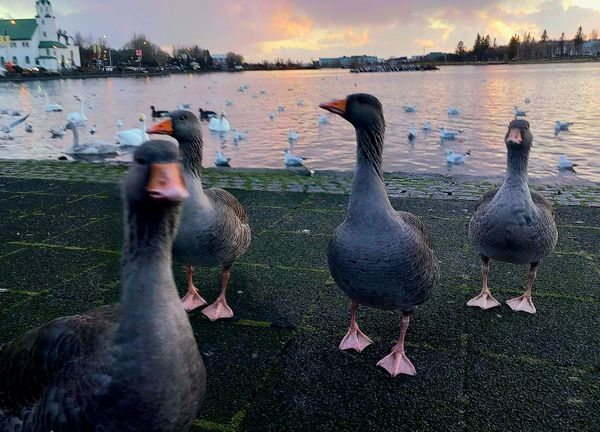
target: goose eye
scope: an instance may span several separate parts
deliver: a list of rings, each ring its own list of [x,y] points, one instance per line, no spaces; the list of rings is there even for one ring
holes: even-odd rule
[[[186,119],[185,118],[184,116],[180,116],[179,119],[180,122],[182,122]]]
[[[136,158],[136,162],[141,165],[145,165],[146,163],[146,161],[142,158]]]

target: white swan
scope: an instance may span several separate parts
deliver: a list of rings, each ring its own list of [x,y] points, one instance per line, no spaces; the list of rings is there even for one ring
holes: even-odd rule
[[[84,126],[86,121],[87,121],[87,118],[84,113],[84,102],[80,97],[76,96],[73,97],[80,102],[80,111],[78,112],[73,112],[69,113],[67,119],[69,122],[73,122],[76,126]]]
[[[527,112],[522,110],[516,106],[514,106],[514,113],[515,117],[525,117]]]
[[[448,115],[458,115],[460,113],[458,109],[453,107],[449,107],[447,111],[448,113]]]
[[[447,149],[447,162],[450,164],[462,164],[469,159],[470,155],[470,151],[467,151],[464,155],[456,153],[451,149]]]
[[[447,130],[443,127],[439,127],[440,138],[443,140],[454,140],[458,134],[462,133],[462,131],[459,131]]]
[[[430,131],[432,127],[431,126],[430,122],[429,121],[425,121],[423,124],[422,129],[425,131]]]
[[[415,126],[414,125],[410,127],[408,133],[408,139],[412,141],[413,140],[417,137],[417,130]]]
[[[45,104],[45,111],[48,112],[62,112],[63,108],[60,104],[56,103],[51,103],[49,100],[48,94],[38,85],[38,94],[42,96],[44,98]]]
[[[288,140],[293,141],[294,141],[298,140],[299,136],[299,135],[294,129],[290,129],[289,132],[288,136]]]
[[[226,167],[230,167],[229,161],[232,160],[229,158],[224,156],[221,152],[217,150],[215,153],[216,153],[215,162],[214,162],[216,166]]]
[[[233,131],[233,141],[235,142],[246,139],[246,133],[238,131],[238,130],[234,128]]]
[[[225,132],[230,130],[230,126],[229,122],[225,117],[225,113],[222,111],[219,118],[214,117],[210,119],[209,128],[209,130],[217,132]]]
[[[79,142],[79,136],[77,128],[73,122],[69,122],[64,128],[73,131],[73,145],[64,153],[75,155],[113,155],[118,153],[118,146],[115,144],[98,140],[93,140],[88,142],[82,143]]]
[[[569,160],[565,154],[559,156],[559,161],[557,166],[559,170],[573,170],[573,168],[578,165],[572,162],[574,161]]]
[[[404,111],[408,113],[413,113],[417,111],[416,106],[412,105],[414,106],[403,106]]]
[[[304,161],[303,157],[297,156],[293,156],[290,150],[286,149],[284,152],[284,162],[286,166],[302,166]]]
[[[115,141],[121,146],[126,147],[130,147],[139,146],[150,139],[146,132],[146,118],[144,114],[141,114],[139,118],[139,127],[122,131],[117,132],[115,136]]]

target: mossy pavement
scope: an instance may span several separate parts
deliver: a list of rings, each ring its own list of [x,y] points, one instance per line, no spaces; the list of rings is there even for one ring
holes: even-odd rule
[[[375,363],[389,352],[398,335],[399,313],[360,308],[360,327],[376,342],[359,354],[336,349],[349,324],[349,301],[333,282],[327,269],[326,249],[332,231],[344,218],[349,181],[346,177],[302,177],[287,173],[244,173],[207,170],[206,183],[228,186],[246,207],[254,231],[251,248],[233,268],[228,298],[236,315],[233,320],[211,323],[198,311],[189,316],[208,371],[206,401],[192,431],[463,431],[600,430],[600,216],[598,188],[537,188],[558,203],[566,196],[585,195],[585,203],[556,206],[560,237],[556,251],[542,263],[533,296],[539,313],[534,316],[512,312],[506,305],[486,312],[465,307],[466,301],[480,290],[480,261],[467,242],[466,232],[474,197],[492,186],[478,181],[397,176],[388,181],[395,208],[410,211],[422,218],[433,236],[441,269],[441,282],[431,299],[415,312],[408,335],[407,353],[419,371],[415,377],[391,377]],[[0,162],[0,344],[55,317],[82,312],[118,301],[122,215],[118,182],[126,167],[89,164],[34,162]],[[492,262],[489,284],[499,301],[523,292],[528,268]],[[210,302],[218,295],[219,269],[197,269],[197,284]],[[179,290],[185,290],[185,274],[177,263],[173,269]]]

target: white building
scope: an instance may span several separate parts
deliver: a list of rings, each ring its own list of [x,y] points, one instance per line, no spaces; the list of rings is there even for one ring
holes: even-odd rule
[[[35,4],[37,13],[34,19],[0,19],[0,67],[6,67],[12,64],[23,68],[42,67],[49,71],[58,71],[62,69],[71,69],[81,66],[79,48],[74,42],[72,38],[63,31],[57,29],[50,0],[37,0]]]

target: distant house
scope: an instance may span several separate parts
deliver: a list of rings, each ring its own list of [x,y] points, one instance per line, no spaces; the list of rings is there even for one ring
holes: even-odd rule
[[[378,63],[378,58],[375,56],[359,55],[361,56],[347,56],[332,58],[319,58],[319,66],[324,68],[331,67],[345,67],[345,68],[362,66],[372,64]]]
[[[592,56],[598,56],[600,53],[600,40],[588,40],[583,43],[582,49],[582,53],[583,55]]]
[[[45,68],[49,71],[58,71],[62,69],[71,69],[81,66],[79,48],[66,33],[57,29],[50,0],[37,0],[35,3],[37,15],[30,19],[0,19],[0,66],[16,65],[25,68],[36,66]]]
[[[218,68],[222,68],[222,69],[227,67],[227,55],[225,54],[212,54],[211,57],[212,57],[214,66]]]

